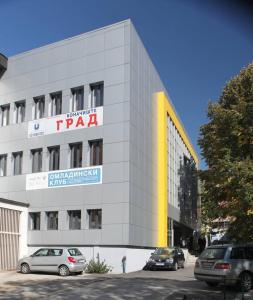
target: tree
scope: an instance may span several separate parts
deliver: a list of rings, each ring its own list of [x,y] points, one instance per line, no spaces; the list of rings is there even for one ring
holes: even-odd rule
[[[202,206],[203,222],[210,225],[214,219],[229,217],[231,221],[229,227],[228,234],[238,242],[253,241],[253,62],[230,81],[226,85],[217,103],[209,103],[208,112],[209,123],[201,126],[199,142],[202,154],[206,161],[207,165],[207,169],[199,172],[204,187],[201,196]]]

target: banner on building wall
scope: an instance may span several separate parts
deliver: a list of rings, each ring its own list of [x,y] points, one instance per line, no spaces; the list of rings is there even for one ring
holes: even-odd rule
[[[36,173],[26,175],[26,190],[34,190],[41,189],[56,188],[74,186],[82,185],[101,184],[102,182],[102,166],[97,166],[95,167],[79,168],[66,170],[46,172]]]
[[[97,107],[86,110],[78,111],[46,118],[30,121],[28,124],[28,138],[31,138],[51,134],[65,132],[73,130],[99,126],[103,125],[103,107]]]

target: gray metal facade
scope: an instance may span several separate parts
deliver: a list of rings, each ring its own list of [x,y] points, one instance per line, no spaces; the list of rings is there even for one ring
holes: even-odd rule
[[[10,125],[0,128],[0,154],[8,154],[7,163],[7,176],[0,177],[0,197],[30,204],[30,212],[42,212],[40,230],[28,231],[28,242],[29,246],[54,244],[97,245],[115,245],[149,247],[155,247],[157,235],[156,183],[155,172],[156,167],[154,137],[154,125],[156,121],[153,97],[155,92],[165,90],[157,73],[130,20],[122,22],[33,50],[9,58],[7,70],[0,81],[0,105],[10,104]],[[88,107],[89,84],[104,81],[104,119],[103,126],[27,139],[27,122],[32,120],[32,109],[33,97],[45,95],[45,116],[48,116],[49,93],[62,91],[63,106],[62,113],[68,113],[72,87],[84,86],[84,110]],[[103,139],[103,184],[50,189],[26,191],[26,174],[31,173],[31,149],[43,148],[43,157],[42,170],[48,172],[47,147],[60,145],[60,169],[68,169],[69,143],[83,142],[83,167],[88,166],[88,140]],[[102,229],[87,229],[87,209],[102,209]],[[70,231],[68,227],[67,210],[82,209],[81,230]],[[26,99],[26,108],[25,123],[13,124],[14,102]],[[46,230],[46,211],[59,211],[59,230]],[[22,175],[13,176],[13,163],[12,152],[23,151],[23,162]]]

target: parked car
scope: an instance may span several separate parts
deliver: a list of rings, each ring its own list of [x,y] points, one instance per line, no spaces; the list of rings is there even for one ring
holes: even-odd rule
[[[227,285],[233,284],[237,284],[242,290],[247,291],[251,289],[253,281],[253,244],[245,244],[243,245],[219,245],[211,246],[205,249],[201,254],[197,260],[195,264],[194,274],[196,279],[206,282],[209,286],[216,286],[220,283],[223,283]]]
[[[144,270],[169,269],[171,269],[175,271],[179,268],[184,268],[185,258],[182,249],[178,248],[170,248],[164,247],[166,248],[157,248],[154,253],[153,252],[145,267],[144,266]]]
[[[71,273],[81,274],[83,272],[85,265],[85,259],[83,255],[78,248],[66,248],[56,247],[54,248],[42,248],[38,250],[33,254],[29,256],[23,258],[18,261],[18,265],[17,270],[24,274],[26,274],[35,271],[57,273],[61,276],[67,276]]]

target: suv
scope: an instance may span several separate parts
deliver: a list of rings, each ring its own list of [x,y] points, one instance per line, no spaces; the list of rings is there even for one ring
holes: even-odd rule
[[[223,245],[211,246],[205,249],[201,254],[197,260],[195,264],[194,274],[195,278],[199,280],[204,281],[210,286],[217,286],[220,282],[228,285],[233,284],[238,284],[241,290],[247,291],[251,289],[253,281],[253,244],[245,244],[243,245]]]
[[[185,259],[184,256],[182,249],[178,248],[170,248],[164,247],[166,248],[157,248],[154,253],[152,253],[150,258],[146,265],[145,264],[144,270],[166,269],[171,269],[175,271],[179,268],[179,267],[184,268]]]
[[[81,274],[83,272],[85,265],[85,259],[83,255],[78,248],[66,248],[56,247],[54,248],[42,248],[38,250],[30,256],[25,257],[19,260],[17,270],[24,274],[30,273],[32,271],[59,273],[60,276],[67,276],[71,273]]]

